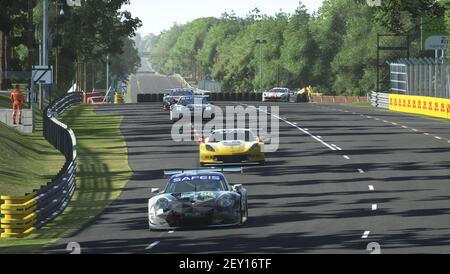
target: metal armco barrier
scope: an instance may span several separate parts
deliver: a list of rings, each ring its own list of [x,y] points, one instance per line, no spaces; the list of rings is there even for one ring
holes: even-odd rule
[[[378,108],[389,109],[389,97],[390,95],[386,93],[382,93],[372,92],[370,94],[370,101],[373,106]]]
[[[63,167],[56,177],[46,185],[35,191],[22,197],[15,197],[1,196],[2,204],[0,205],[2,238],[19,238],[27,236],[48,223],[64,211],[72,197],[76,187],[76,177],[77,159],[76,140],[73,131],[64,124],[57,120],[57,117],[70,107],[83,101],[83,97],[82,93],[72,93],[54,102],[44,110],[43,117],[43,132],[44,138],[65,156],[66,161]]]

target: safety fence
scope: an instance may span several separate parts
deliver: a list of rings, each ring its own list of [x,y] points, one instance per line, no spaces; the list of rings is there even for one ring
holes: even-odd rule
[[[408,95],[425,96],[443,98],[450,98],[450,73],[449,58],[440,58],[436,59],[432,58],[411,58],[409,59],[402,59],[389,63],[390,67],[390,88],[392,93]]]
[[[370,101],[373,106],[378,108],[389,109],[389,94],[387,93],[383,93],[371,92],[370,95]]]
[[[73,131],[64,124],[57,120],[57,117],[70,107],[83,101],[82,93],[72,93],[54,102],[43,111],[43,132],[44,138],[65,156],[66,161],[62,169],[53,180],[41,188],[21,197],[17,197],[1,196],[0,207],[2,238],[19,238],[27,236],[51,221],[64,211],[72,197],[76,187],[76,175],[77,159],[76,140]]]
[[[417,114],[446,119],[450,119],[450,99],[429,97],[425,96],[415,96],[396,94],[391,94],[371,92],[371,104],[377,107],[389,109],[389,110],[407,113]]]

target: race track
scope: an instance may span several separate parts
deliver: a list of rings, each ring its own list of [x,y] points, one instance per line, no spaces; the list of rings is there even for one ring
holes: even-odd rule
[[[367,245],[373,242],[380,244],[382,253],[450,253],[450,123],[383,111],[342,106],[311,104],[280,103],[280,147],[278,151],[266,155],[268,163],[264,166],[244,168],[244,174],[226,174],[231,183],[243,183],[249,193],[249,220],[244,226],[236,228],[193,230],[178,230],[170,233],[149,231],[147,221],[147,203],[151,188],[165,186],[166,180],[163,176],[163,169],[197,168],[198,150],[196,143],[176,143],[171,139],[169,113],[162,110],[160,103],[98,107],[96,111],[124,115],[122,130],[129,148],[129,163],[135,174],[117,200],[92,222],[88,224],[73,236],[47,248],[43,253],[66,253],[67,242],[79,242],[83,253],[353,253],[368,254]],[[274,103],[246,103],[258,105],[279,105]],[[220,106],[237,104],[216,102]]]

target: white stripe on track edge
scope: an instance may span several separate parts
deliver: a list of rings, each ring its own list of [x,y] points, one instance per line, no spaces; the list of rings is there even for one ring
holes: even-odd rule
[[[281,118],[281,117],[272,114],[266,111],[259,109],[259,111],[261,111],[270,115],[292,126],[296,128],[304,133],[308,135],[325,146],[329,148],[334,151],[338,150],[337,149],[322,140],[316,136],[312,134],[306,130],[293,123]]]
[[[156,241],[154,242],[145,248],[145,250],[150,250],[151,249],[160,243],[160,241]]]
[[[365,231],[362,237],[362,239],[367,239],[370,233],[370,231]]]

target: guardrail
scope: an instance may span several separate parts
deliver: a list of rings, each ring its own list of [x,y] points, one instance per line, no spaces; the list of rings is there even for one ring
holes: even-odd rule
[[[378,108],[389,109],[390,101],[390,95],[386,93],[381,93],[373,92],[373,90],[370,94],[370,101],[373,106]]]
[[[0,221],[2,232],[0,237],[5,238],[9,238],[14,237],[19,238],[27,236],[48,223],[64,211],[72,197],[76,187],[76,174],[77,160],[76,139],[73,131],[64,124],[57,120],[57,117],[70,107],[83,101],[82,93],[72,93],[54,102],[43,111],[43,132],[44,138],[65,156],[66,161],[63,167],[56,177],[46,185],[31,193],[21,197],[17,197],[1,196],[0,207],[1,220]]]

